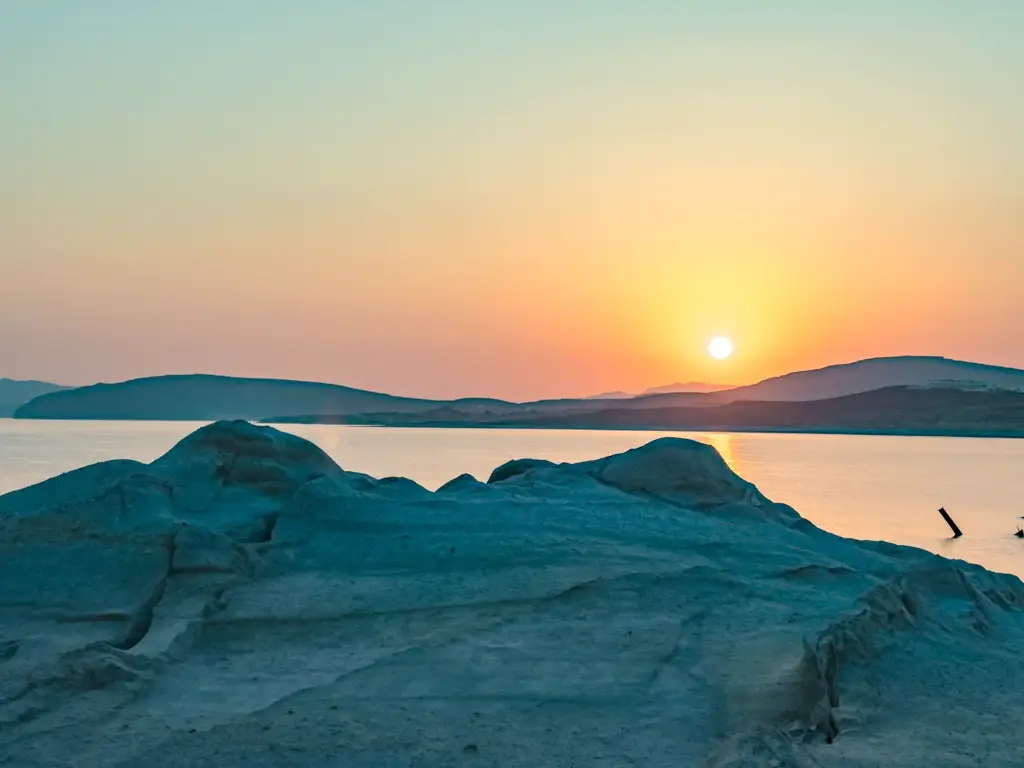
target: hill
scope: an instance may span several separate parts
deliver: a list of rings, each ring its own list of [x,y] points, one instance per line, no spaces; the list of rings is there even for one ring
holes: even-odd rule
[[[195,420],[239,419],[300,422],[344,422],[353,415],[382,416],[396,423],[407,420],[405,415],[446,409],[446,419],[458,424],[494,423],[509,419],[573,417],[615,409],[632,410],[717,407],[736,401],[794,402],[830,399],[897,386],[935,386],[964,389],[993,388],[1024,391],[1024,371],[931,357],[903,357],[875,359],[788,374],[748,386],[713,392],[675,392],[623,398],[612,392],[601,398],[557,399],[520,403],[484,398],[437,400],[403,397],[331,384],[273,379],[253,379],[206,375],[176,375],[147,378],[42,394],[16,410],[16,418],[65,419]]]
[[[1024,392],[988,389],[969,390],[937,387],[891,387],[870,392],[814,401],[739,401],[713,406],[676,406],[636,409],[618,405],[595,411],[547,414],[525,411],[509,414],[484,414],[470,416],[448,407],[419,413],[354,415],[334,418],[334,423],[386,426],[539,428],[807,432],[940,435],[991,437],[1024,437]],[[285,422],[304,419],[281,419]]]
[[[53,383],[30,380],[23,381],[4,378],[0,380],[0,417],[8,417],[13,415],[19,407],[36,397],[48,393],[62,390],[67,388]]]
[[[812,370],[795,372],[768,379],[755,384],[714,393],[699,404],[719,404],[736,400],[799,401],[822,400],[897,386],[935,386],[965,388],[993,387],[1003,389],[1024,391],[1024,370],[954,360],[938,357],[905,356],[869,359]],[[637,398],[630,407],[665,407],[671,404],[688,405],[698,404],[691,396],[668,394]]]
[[[593,413],[540,417],[531,420],[528,426],[561,427],[746,431],[779,431],[1024,437],[1024,392],[1001,390],[970,390],[936,387],[889,387],[869,392],[811,401],[738,401],[710,407],[675,407],[644,409],[607,409]]]
[[[713,384],[701,382],[691,382],[683,383],[677,382],[672,384],[649,388],[640,394],[640,396],[681,393],[709,393],[729,390],[734,388],[727,385]]]
[[[113,384],[100,384],[42,395],[18,409],[15,418],[63,419],[158,420],[180,420],[257,419],[272,413],[281,415],[326,413],[342,415],[372,411],[403,413],[440,407],[445,402],[395,396],[331,384],[271,379],[253,379],[206,375],[173,375],[139,379]],[[468,414],[485,406],[500,407],[503,401],[482,399],[456,401],[463,412]]]
[[[648,388],[639,393],[632,393],[619,390],[606,392],[584,398],[588,400],[605,400],[628,399],[653,395],[686,393],[695,394],[701,394],[728,390],[734,388],[727,385],[710,384],[699,382],[689,382],[685,383],[677,382],[672,384]]]

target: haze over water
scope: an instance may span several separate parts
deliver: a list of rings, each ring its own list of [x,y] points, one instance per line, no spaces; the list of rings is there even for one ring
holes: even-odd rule
[[[316,443],[344,468],[378,477],[405,476],[432,490],[465,472],[485,481],[491,470],[510,459],[525,457],[574,462],[596,458],[634,448],[664,434],[686,437],[713,444],[733,469],[772,499],[789,505],[820,527],[842,536],[906,544],[1024,577],[1024,543],[1013,536],[1024,510],[1018,475],[1024,459],[1024,440],[776,434],[654,433],[642,431],[401,429],[297,425],[284,428]],[[0,419],[0,494],[97,461],[126,458],[149,462],[201,424],[178,422],[91,422],[27,421]],[[955,541],[936,510],[944,505],[966,534]]]

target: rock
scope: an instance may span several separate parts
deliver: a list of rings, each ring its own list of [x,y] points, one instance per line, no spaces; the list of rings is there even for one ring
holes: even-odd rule
[[[472,474],[465,473],[445,483],[438,489],[437,493],[462,492],[475,489],[484,485],[477,480]]]
[[[1024,715],[1019,692],[1024,683],[1024,587],[1018,579],[896,545],[846,540],[817,529],[734,474],[712,448],[668,438],[620,455],[574,465],[520,459],[497,468],[486,485],[463,475],[434,494],[402,478],[379,480],[343,470],[312,444],[269,428],[229,421],[202,428],[152,464],[107,461],[0,498],[0,751],[9,766],[171,766],[268,764],[305,767],[313,754],[356,767],[389,764],[445,765],[484,753],[506,766],[591,764],[777,766],[960,765],[964,750],[988,766],[1019,764],[1020,748],[1002,729]]]
[[[550,468],[556,465],[549,461],[536,459],[517,459],[508,462],[493,470],[486,484],[493,484],[519,477],[533,470]]]
[[[695,507],[711,506],[740,502],[759,508],[769,503],[752,484],[736,475],[712,446],[694,441],[671,438],[661,438],[645,445],[618,455],[576,465],[577,469],[585,472],[611,486],[630,493],[641,493]]]

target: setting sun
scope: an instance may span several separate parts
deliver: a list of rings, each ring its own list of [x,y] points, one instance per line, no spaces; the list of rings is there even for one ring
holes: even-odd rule
[[[714,358],[719,360],[723,360],[733,355],[734,347],[730,339],[723,337],[716,337],[709,342],[708,347],[709,354]]]

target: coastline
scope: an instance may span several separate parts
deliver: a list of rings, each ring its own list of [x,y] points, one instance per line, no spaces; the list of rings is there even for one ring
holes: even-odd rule
[[[1024,439],[1024,430],[998,430],[938,429],[934,430],[864,429],[838,427],[798,428],[739,427],[732,425],[710,426],[648,425],[627,426],[571,425],[554,425],[517,423],[449,422],[385,423],[353,420],[345,421],[300,420],[284,418],[280,419],[257,419],[254,423],[272,426],[320,426],[369,427],[381,429],[445,429],[559,431],[630,432],[673,432],[721,434],[725,433],[752,434],[866,436],[953,438],[1012,440]],[[0,416],[0,420],[24,422],[38,421],[45,422],[124,422],[213,423],[219,419],[175,418],[148,418],[74,417],[26,417]]]
[[[907,430],[857,429],[837,427],[807,428],[777,428],[722,426],[702,426],[698,427],[671,425],[659,426],[624,426],[555,425],[511,423],[447,422],[398,423],[392,424],[364,422],[274,420],[260,420],[256,423],[274,426],[302,425],[307,426],[349,426],[403,429],[444,429],[562,431],[627,432],[674,432],[723,434],[727,433],[750,434],[865,436],[965,438],[1011,440],[1024,439],[1024,430],[1012,430],[983,432],[968,430]]]

